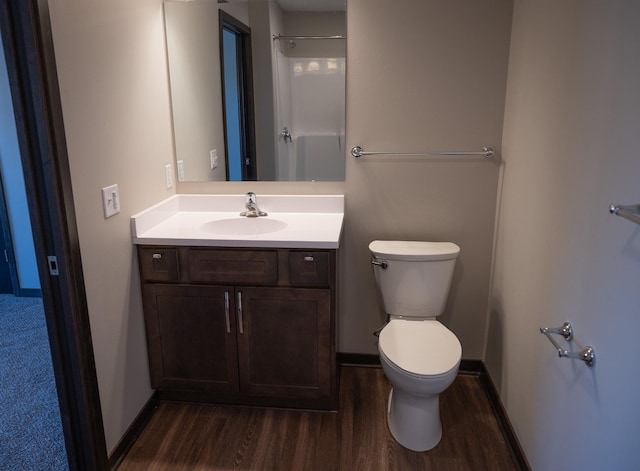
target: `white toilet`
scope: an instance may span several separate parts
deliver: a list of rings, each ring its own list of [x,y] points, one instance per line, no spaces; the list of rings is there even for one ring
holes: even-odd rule
[[[425,451],[437,446],[442,435],[439,408],[439,394],[449,387],[457,375],[462,353],[461,344],[455,335],[436,319],[444,310],[453,274],[455,262],[460,250],[458,245],[448,242],[385,241],[376,240],[370,243],[369,248],[373,256],[374,273],[386,312],[391,320],[380,332],[378,346],[382,368],[393,387],[389,397],[387,414],[389,428],[393,436],[402,446],[415,451]]]

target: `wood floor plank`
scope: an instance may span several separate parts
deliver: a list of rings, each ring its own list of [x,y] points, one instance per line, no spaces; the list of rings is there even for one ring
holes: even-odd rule
[[[405,449],[393,439],[386,425],[386,411],[388,395],[391,387],[380,368],[343,367],[341,373],[339,413],[172,403],[162,402],[151,420],[119,467],[119,471],[253,470],[266,471],[272,470],[335,471],[369,470],[382,471],[428,470],[449,471],[517,470],[496,418],[478,377],[471,375],[459,375],[450,388],[442,394],[440,403],[444,437],[437,447],[427,452],[419,453]]]

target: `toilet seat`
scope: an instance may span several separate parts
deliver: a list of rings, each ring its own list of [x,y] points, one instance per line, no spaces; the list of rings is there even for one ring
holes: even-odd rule
[[[453,370],[457,370],[462,354],[462,347],[456,336],[442,324],[436,320],[410,321],[399,319],[393,319],[381,330],[379,337],[379,350],[390,362],[406,374],[431,377],[446,375]]]

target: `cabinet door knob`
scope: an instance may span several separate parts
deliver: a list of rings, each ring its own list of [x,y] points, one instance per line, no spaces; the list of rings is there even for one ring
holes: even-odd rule
[[[302,259],[305,261],[314,261],[314,257],[312,256],[306,256]]]
[[[160,253],[154,253],[152,256],[153,259],[160,259],[162,258],[162,254]]]

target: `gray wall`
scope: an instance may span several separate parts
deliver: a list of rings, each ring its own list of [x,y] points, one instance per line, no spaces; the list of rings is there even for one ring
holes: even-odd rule
[[[486,145],[494,145],[500,151],[511,15],[511,0],[441,2],[429,1],[349,0],[347,15],[347,149],[358,144],[370,150],[391,150],[409,152],[425,150],[479,150]],[[250,190],[260,193],[344,193],[346,197],[345,231],[341,252],[341,299],[339,319],[339,351],[355,353],[377,353],[373,333],[385,319],[379,309],[367,245],[376,238],[455,241],[463,248],[454,275],[451,297],[442,320],[461,339],[464,358],[481,358],[483,353],[499,166],[499,159],[487,160],[480,158],[437,159],[386,157],[366,157],[356,160],[348,155],[345,183],[270,183],[204,184],[184,183],[178,186],[179,193],[240,193]]]
[[[346,193],[347,203],[345,234],[341,257],[340,351],[375,353],[371,332],[380,322],[366,246],[371,239],[380,237],[453,240],[463,247],[444,321],[462,339],[465,358],[485,358],[533,469],[636,469],[640,461],[639,410],[640,382],[635,377],[635,334],[640,331],[639,247],[637,226],[606,213],[610,202],[638,203],[640,78],[640,6],[636,1],[517,0],[512,33],[503,145],[501,138],[511,4],[508,0],[417,1],[349,0],[347,146],[358,144],[370,150],[473,149],[492,143],[502,152],[502,160],[427,160],[408,158],[348,158],[345,183],[179,184],[179,192]],[[164,165],[172,162],[172,141],[161,1],[102,0],[89,3],[50,0],[52,20],[101,398],[109,449],[113,447],[150,395],[138,278],[129,232],[128,216],[172,194],[164,188]],[[594,345],[599,356],[593,370],[574,360],[559,359],[537,327],[559,325],[567,319],[575,324],[577,341]],[[120,184],[122,214],[103,220],[99,188],[112,183]],[[493,267],[491,261],[497,192],[499,208]]]
[[[51,0],[51,15],[92,330],[108,447],[112,449],[150,395],[138,276],[129,235],[129,216],[173,193],[164,187],[164,165],[173,161],[172,136],[161,1],[103,0],[86,4]],[[360,145],[372,150],[391,149],[400,151],[478,149],[485,145],[500,146],[511,9],[509,0],[443,2],[429,1],[350,0],[348,7],[347,146]],[[342,254],[339,350],[343,352],[376,353],[372,332],[382,321],[367,252],[367,244],[374,238],[452,240],[462,247],[447,312],[441,319],[461,338],[465,358],[481,358],[483,353],[499,160],[465,159],[456,160],[388,157],[355,159],[348,157],[344,183],[224,183],[178,184],[179,192],[345,193],[347,203]],[[106,221],[102,215],[100,187],[119,183],[122,213]]]
[[[631,310],[639,301],[628,281],[638,274],[633,225],[605,214],[610,201],[634,202],[637,139],[628,125],[638,108],[637,77],[637,11],[628,12],[632,2],[594,3],[517,2],[504,142],[501,147],[511,12],[511,0],[416,1],[350,0],[348,5],[347,146],[362,145],[367,149],[404,151],[474,149],[493,144],[505,160],[376,157],[348,158],[345,183],[194,183],[178,185],[178,192],[346,194],[345,234],[341,252],[340,352],[376,353],[372,331],[382,323],[366,246],[374,238],[451,240],[462,246],[448,308],[442,319],[461,339],[465,358],[484,358],[486,325],[491,325],[486,359],[530,459],[538,469],[553,469],[545,459],[547,448],[575,432],[575,423],[593,427],[592,437],[613,452],[632,453],[627,444],[638,435],[616,435],[612,424],[639,418],[614,404],[629,405],[638,384],[621,382],[622,371],[632,370],[630,355],[614,354],[617,366],[590,370],[567,360],[558,360],[537,331],[539,324],[559,324],[566,318],[575,321],[579,338],[603,351],[599,365],[606,365],[607,351],[632,342],[626,327],[621,334],[603,328],[605,321],[624,321],[638,329]],[[51,13],[90,314],[108,446],[112,449],[150,395],[138,277],[130,237],[128,216],[174,193],[164,188],[164,165],[173,161],[172,136],[161,1],[102,0],[88,4],[51,0]],[[99,188],[114,183],[120,184],[122,213],[108,220],[103,220]],[[497,197],[501,207],[491,307],[488,311]],[[569,407],[572,419],[563,423],[554,420],[561,406]],[[596,454],[576,440],[571,450]],[[556,423],[553,435],[543,424]],[[504,178],[503,195],[499,196],[501,174]],[[533,360],[530,350],[543,352]]]
[[[130,232],[130,216],[175,193],[165,188],[164,165],[173,163],[173,149],[169,91],[162,5],[161,0],[102,0],[90,2],[51,0],[50,9],[70,167],[98,380],[108,450],[113,448],[151,395],[149,380],[139,281]],[[101,188],[115,183],[119,185],[121,213],[107,220],[102,216]]]
[[[640,384],[636,354],[640,329],[640,232],[636,224],[608,214],[609,203],[640,204],[640,137],[638,130],[640,103],[640,2],[629,0],[602,1],[592,0],[515,0],[503,145],[503,180],[497,237],[486,362],[529,460],[534,470],[635,470],[640,468]],[[550,343],[537,331],[540,326],[556,327],[568,320],[574,324],[576,342],[569,348],[579,350],[578,344],[595,346],[597,363],[591,370],[578,360],[560,359]]]
[[[137,269],[130,241],[128,216],[173,193],[164,187],[164,165],[172,162],[172,138],[161,1],[107,0],[85,4],[51,0],[51,14],[90,315],[107,440],[111,450],[150,394]],[[405,2],[350,0],[348,10],[347,147],[358,144],[373,150],[476,149],[489,144],[500,147],[511,3],[507,0],[446,2]],[[343,352],[376,353],[376,347],[371,333],[382,322],[367,253],[368,241],[377,238],[452,240],[462,247],[451,298],[443,321],[461,338],[465,358],[482,358],[498,171],[498,160],[464,159],[457,161],[383,157],[348,161],[346,182],[330,184],[294,183],[214,183],[177,185],[180,192],[334,193],[346,193],[347,207],[342,259],[339,350]],[[118,182],[123,212],[107,221],[102,216],[100,188]]]
[[[170,82],[176,154],[178,159],[182,160],[184,165],[184,181],[201,181],[205,180],[226,181],[226,165],[221,75],[220,71],[219,16],[217,3],[206,1],[194,2],[166,2],[164,6],[166,19],[167,53],[170,72]],[[217,150],[218,165],[215,169],[211,169],[210,150]]]
[[[492,144],[500,151],[511,14],[511,0],[420,1],[394,2],[386,0],[350,0],[348,4],[347,79],[347,149],[357,144],[372,151],[418,152],[424,150],[477,150]],[[483,353],[499,161],[480,158],[440,158],[377,156],[357,159],[347,158],[345,234],[342,279],[343,296],[340,313],[341,352],[376,352],[372,334],[381,322],[367,245],[373,239],[452,241],[462,248],[456,266],[451,295],[442,321],[461,339],[464,358],[481,358]]]

